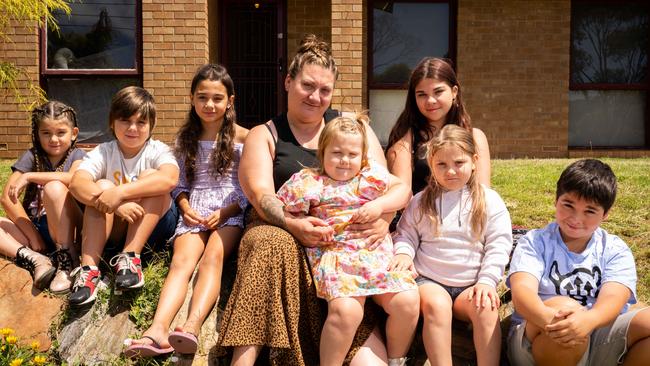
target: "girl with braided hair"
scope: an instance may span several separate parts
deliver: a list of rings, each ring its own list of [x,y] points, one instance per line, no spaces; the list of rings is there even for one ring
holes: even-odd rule
[[[58,101],[50,101],[34,109],[31,116],[32,138],[32,147],[24,153],[11,168],[13,172],[4,188],[0,201],[8,217],[0,219],[0,253],[15,260],[17,265],[30,271],[36,287],[40,289],[48,288],[55,293],[64,293],[69,291],[71,285],[70,272],[78,262],[78,251],[75,246],[76,234],[81,226],[82,218],[82,211],[76,200],[69,194],[68,187],[72,175],[85,155],[84,151],[75,147],[78,130],[75,112],[72,108]],[[53,261],[42,253],[52,252]],[[23,201],[19,203],[19,196],[24,192]]]

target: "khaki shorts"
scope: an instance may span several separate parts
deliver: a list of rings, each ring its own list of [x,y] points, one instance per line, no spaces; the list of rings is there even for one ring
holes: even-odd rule
[[[618,316],[615,321],[608,326],[596,329],[591,335],[589,344],[585,353],[577,366],[617,365],[622,363],[627,349],[627,332],[632,319],[641,309],[635,309]],[[532,354],[532,346],[529,340],[525,336],[526,321],[519,324],[513,325],[510,329],[507,342],[508,356],[512,365],[521,366],[534,366],[535,364]]]

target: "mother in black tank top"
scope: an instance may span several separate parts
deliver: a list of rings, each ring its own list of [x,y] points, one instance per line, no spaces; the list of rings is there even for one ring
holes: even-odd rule
[[[326,304],[317,298],[310,271],[302,246],[317,246],[321,244],[321,233],[331,230],[322,220],[313,217],[297,218],[284,213],[282,204],[275,195],[278,188],[295,173],[304,167],[317,166],[316,150],[319,137],[324,125],[338,114],[329,109],[338,72],[328,44],[311,35],[304,39],[289,68],[284,84],[288,94],[288,112],[252,129],[246,139],[239,169],[240,183],[253,208],[247,219],[247,225],[240,244],[237,274],[222,320],[219,336],[220,349],[233,347],[232,365],[252,365],[264,347],[269,348],[269,363],[275,365],[315,365],[319,363],[319,345],[321,329],[326,315]],[[358,365],[375,365],[385,363],[386,350],[377,327],[377,309],[369,308],[346,360]],[[381,240],[388,232],[389,216],[371,224],[356,226],[360,237],[366,237],[370,242]],[[375,134],[368,128],[369,156],[385,164],[383,153]]]

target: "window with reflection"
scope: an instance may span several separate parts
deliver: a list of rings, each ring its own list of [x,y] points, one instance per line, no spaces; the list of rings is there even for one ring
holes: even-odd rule
[[[569,146],[595,148],[599,147],[634,148],[648,147],[650,142],[647,109],[650,84],[648,80],[648,62],[650,19],[650,6],[644,1],[574,1],[572,2],[571,25],[571,42],[569,108]]]
[[[48,27],[41,31],[41,83],[49,99],[59,100],[75,108],[80,126],[79,142],[92,144],[106,141],[112,138],[108,125],[108,114],[112,95],[124,86],[142,85],[141,48],[141,0],[85,0],[70,3],[71,15],[62,12],[54,14],[60,28],[57,32]]]
[[[137,34],[136,5],[136,0],[90,0],[81,2],[74,2],[70,4],[72,16],[68,16],[62,12],[55,14],[60,29],[57,33],[48,27],[47,34],[47,42],[46,61],[48,69],[136,69]]]
[[[439,2],[389,1],[371,1],[371,26],[370,43],[371,47],[370,64],[370,79],[371,87],[381,87],[402,86],[407,82],[413,68],[424,57],[431,56],[449,58],[453,58],[450,39],[451,30],[450,25],[450,4],[446,1]]]
[[[455,64],[456,28],[456,18],[457,0],[443,1],[384,1],[368,0],[369,29],[368,34],[368,88],[369,106],[373,129],[382,143],[386,143],[391,128],[396,120],[404,105],[408,80],[413,69],[422,58],[427,57],[450,58]]]

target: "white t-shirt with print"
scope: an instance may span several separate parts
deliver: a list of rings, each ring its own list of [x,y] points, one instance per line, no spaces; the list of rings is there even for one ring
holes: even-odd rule
[[[156,169],[165,164],[171,164],[178,167],[177,162],[169,146],[162,142],[154,139],[149,139],[137,155],[129,159],[124,158],[116,140],[100,144],[94,149],[88,153],[80,165],[78,169],[86,171],[92,175],[94,181],[101,179],[107,179],[118,185],[131,182],[137,179],[141,172],[148,169]]]

